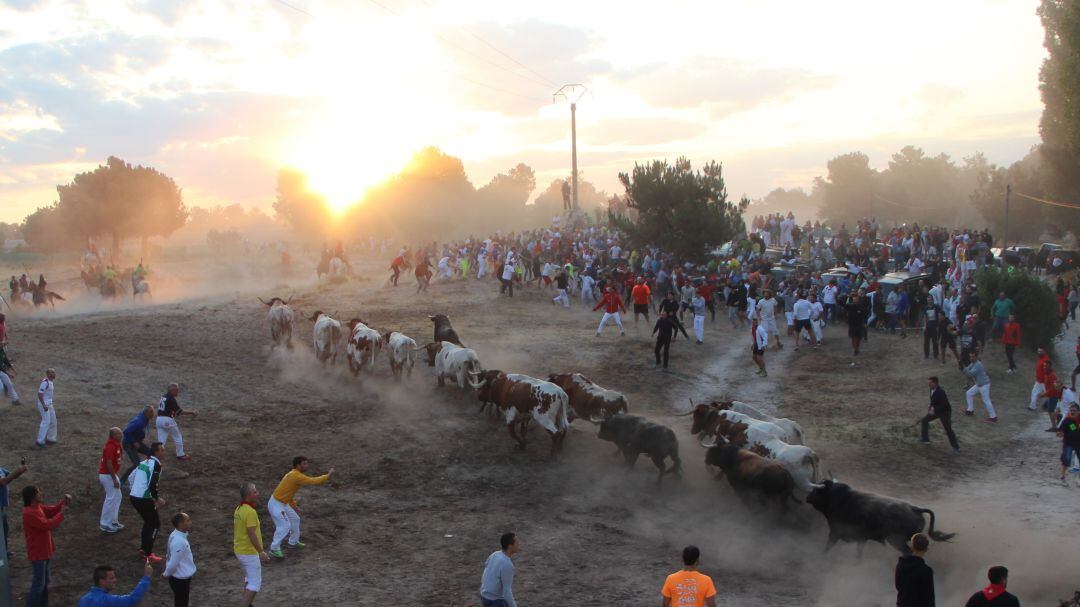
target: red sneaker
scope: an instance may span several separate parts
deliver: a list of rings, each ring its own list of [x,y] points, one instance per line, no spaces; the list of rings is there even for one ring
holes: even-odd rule
[[[165,559],[153,553],[147,554],[140,550],[140,556],[143,560],[148,561],[153,564],[159,563]]]

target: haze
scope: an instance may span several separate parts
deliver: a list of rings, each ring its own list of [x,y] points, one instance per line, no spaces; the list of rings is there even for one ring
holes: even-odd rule
[[[432,145],[463,159],[468,176],[479,185],[519,161],[534,167],[538,185],[569,172],[569,123],[567,106],[551,103],[557,84],[584,83],[594,93],[579,106],[579,157],[584,176],[607,192],[620,192],[615,175],[637,161],[678,155],[723,161],[730,192],[758,197],[777,186],[807,186],[834,155],[859,148],[881,167],[896,149],[909,144],[960,158],[982,150],[993,163],[1012,163],[1038,142],[1038,68],[1045,54],[1035,0],[884,3],[751,1],[640,3],[550,1],[543,3],[433,0],[194,2],[82,2],[11,0],[0,3],[0,221],[15,221],[56,199],[56,186],[114,156],[160,168],[181,183],[189,207],[239,203],[269,210],[280,168],[299,168],[338,210],[405,164],[415,150]],[[483,44],[486,40],[519,64]]]

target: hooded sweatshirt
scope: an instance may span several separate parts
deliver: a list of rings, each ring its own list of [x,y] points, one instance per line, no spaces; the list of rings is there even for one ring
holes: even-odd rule
[[[895,585],[897,592],[897,607],[935,607],[935,599],[933,573],[932,569],[926,564],[923,558],[912,555],[906,555],[900,557],[895,570]]]
[[[1020,603],[1016,597],[1006,591],[1004,586],[999,584],[991,584],[975,594],[966,602],[965,607],[1020,607]]]

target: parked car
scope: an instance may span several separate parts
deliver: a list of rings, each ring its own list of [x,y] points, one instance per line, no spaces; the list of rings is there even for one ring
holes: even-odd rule
[[[928,273],[922,273],[914,274],[905,271],[889,273],[878,279],[879,296],[883,302],[891,291],[900,288],[909,288],[918,286],[920,281],[924,282],[925,286],[930,286],[933,279],[932,275]]]

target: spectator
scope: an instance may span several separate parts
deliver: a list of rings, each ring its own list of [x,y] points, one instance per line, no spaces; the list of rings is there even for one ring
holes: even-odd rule
[[[179,392],[179,387],[177,383],[171,383],[168,387],[167,392],[160,398],[155,418],[158,441],[166,446],[170,437],[175,442],[176,456],[178,460],[185,461],[190,460],[190,455],[185,454],[183,439],[176,418],[183,414],[196,418],[197,414],[196,410],[182,409],[179,405],[177,399]]]
[[[991,308],[991,316],[993,321],[991,335],[995,337],[1001,334],[1006,324],[1015,315],[1016,307],[1015,303],[1002,291],[994,302]]]
[[[620,312],[626,313],[625,307],[621,298],[615,290],[610,286],[605,289],[605,292],[600,302],[594,307],[593,311],[599,310],[602,306],[605,310],[594,336],[599,337],[608,320],[613,318],[620,331],[620,335],[625,337],[625,331],[621,322]]]
[[[16,479],[23,475],[28,470],[24,462],[20,467],[11,472],[0,466],[0,521],[2,525],[4,537],[4,545],[3,549],[9,560],[15,555],[10,551],[8,545],[9,539],[9,524],[7,515],[7,511],[9,504],[9,484]]]
[[[162,575],[169,580],[169,584],[174,596],[174,607],[188,607],[191,581],[196,571],[193,555],[188,539],[188,535],[192,527],[191,518],[185,513],[179,512],[171,518],[174,530],[170,535],[168,542],[166,565]]]
[[[1008,569],[1003,566],[994,566],[989,569],[988,573],[989,585],[981,591],[977,592],[966,602],[965,607],[1021,607],[1018,599],[1006,590],[1008,578]]]
[[[150,586],[153,569],[149,561],[145,561],[143,576],[131,594],[119,596],[110,594],[116,587],[116,577],[115,570],[109,566],[99,566],[95,568],[93,575],[94,586],[79,601],[77,607],[133,607],[139,604]]]
[[[128,422],[123,431],[122,447],[132,464],[121,477],[121,483],[126,484],[130,475],[141,462],[144,456],[149,457],[151,453],[145,442],[147,428],[156,418],[156,408],[148,404],[143,410]]]
[[[155,563],[163,560],[153,552],[153,546],[160,527],[160,520],[158,509],[165,505],[165,500],[159,496],[158,483],[162,467],[161,460],[164,456],[164,448],[161,443],[156,442],[151,445],[151,456],[138,465],[134,473],[130,485],[129,500],[144,522],[141,533],[141,547],[140,556]]]
[[[978,353],[973,351],[970,355],[971,364],[964,368],[964,373],[972,380],[973,384],[966,392],[967,404],[965,415],[974,416],[974,396],[978,393],[987,411],[987,422],[996,423],[998,419],[990,397],[990,379],[979,357]]]
[[[46,376],[41,382],[38,392],[38,407],[41,418],[35,445],[39,448],[43,448],[48,444],[55,444],[57,440],[57,420],[54,405],[54,381],[57,373],[51,368],[46,370]]]
[[[262,563],[269,562],[269,557],[263,547],[259,517],[255,509],[255,501],[259,496],[254,484],[249,482],[244,484],[241,490],[242,503],[234,510],[234,552],[244,571],[245,577],[245,587],[242,599],[242,607],[251,607],[255,597],[261,589],[261,573]]]
[[[483,607],[517,607],[513,594],[512,587],[515,570],[511,557],[519,550],[519,543],[515,533],[504,533],[500,538],[501,550],[493,552],[486,561],[482,577],[480,592],[481,603]]]
[[[101,530],[108,533],[116,533],[125,527],[118,520],[118,516],[122,495],[118,473],[120,464],[122,447],[121,442],[123,434],[119,428],[114,427],[109,430],[109,436],[103,449],[98,471],[99,481],[105,493],[99,524]]]
[[[1015,363],[1014,356],[1015,350],[1021,343],[1021,328],[1014,314],[1010,314],[1008,320],[1003,327],[1001,341],[1004,346],[1009,367],[1007,373],[1011,374],[1015,372],[1017,368]]]
[[[936,419],[940,420],[954,453],[959,453],[959,444],[951,424],[951,405],[945,392],[940,386],[938,377],[932,375],[928,380],[928,384],[931,391],[930,402],[927,413],[920,421],[921,429],[921,442],[929,445],[929,423]]]
[[[1045,393],[1044,376],[1047,362],[1051,360],[1044,348],[1040,347],[1037,350],[1037,359],[1035,365],[1035,382],[1031,390],[1029,406],[1030,411],[1037,411],[1037,400]],[[1080,345],[1078,345],[1078,351],[1080,351]]]
[[[700,552],[696,546],[688,546],[683,549],[682,557],[684,564],[683,569],[667,577],[661,591],[663,598],[663,607],[715,607],[715,597],[717,593],[711,578],[699,572],[698,567]]]
[[[1061,473],[1060,480],[1063,485],[1068,486],[1066,474],[1073,465],[1073,460],[1080,456],[1080,405],[1074,402],[1069,405],[1068,415],[1064,416],[1058,426],[1057,435],[1063,439],[1061,457]]]
[[[895,571],[895,585],[897,592],[897,607],[935,607],[934,581],[932,568],[926,564],[924,558],[929,546],[929,539],[924,533],[917,533],[910,538],[909,545],[912,554],[900,556]]]
[[[32,582],[26,598],[26,607],[48,607],[49,566],[51,558],[56,551],[52,536],[52,530],[58,527],[64,518],[64,512],[73,499],[67,494],[57,503],[50,505],[44,504],[41,490],[37,486],[30,485],[23,488],[22,493],[24,505],[22,518],[25,541],[28,557],[32,567]]]

